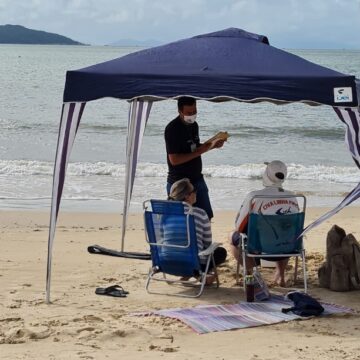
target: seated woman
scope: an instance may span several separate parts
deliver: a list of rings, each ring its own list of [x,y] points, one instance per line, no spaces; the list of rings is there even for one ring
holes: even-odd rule
[[[199,252],[204,250],[209,247],[212,241],[211,225],[207,214],[204,210],[197,207],[193,207],[198,249]],[[196,190],[188,178],[184,178],[175,182],[171,187],[168,200],[183,201],[192,206],[196,201]],[[214,261],[217,266],[225,262],[227,254],[226,248],[218,247],[214,252]],[[210,274],[206,282],[209,286],[215,279],[215,274]],[[200,256],[200,263],[204,271],[205,270],[206,262],[206,258]],[[210,262],[210,270],[214,264]]]
[[[263,175],[263,182],[264,188],[260,190],[250,192],[246,197],[236,217],[235,224],[235,230],[229,234],[229,238],[231,249],[235,259],[239,259],[239,249],[240,233],[247,233],[247,227],[250,210],[253,212],[267,214],[284,214],[299,213],[299,208],[296,197],[290,199],[286,205],[279,201],[275,201],[278,195],[293,195],[294,193],[284,190],[282,185],[287,175],[287,168],[285,164],[278,160],[268,163]],[[285,286],[285,271],[289,258],[266,258],[267,261],[276,261],[276,271],[274,281],[277,285]],[[255,265],[254,258],[246,258],[246,268],[249,274]],[[257,195],[265,195],[270,197],[265,199],[257,198],[250,203],[251,199]],[[240,257],[240,262],[242,261],[242,257]]]

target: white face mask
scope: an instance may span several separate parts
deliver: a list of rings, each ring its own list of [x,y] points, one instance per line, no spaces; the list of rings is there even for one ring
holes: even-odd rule
[[[193,124],[196,120],[197,116],[197,114],[193,114],[195,115],[189,115],[191,116],[185,115],[183,117],[185,122],[189,124]]]

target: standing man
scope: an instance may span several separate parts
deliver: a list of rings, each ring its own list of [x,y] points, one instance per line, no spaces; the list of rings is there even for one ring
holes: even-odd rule
[[[178,180],[185,178],[189,178],[197,193],[197,200],[194,206],[201,208],[206,211],[210,220],[213,216],[213,214],[208,193],[208,189],[202,174],[202,162],[201,155],[213,148],[219,148],[223,146],[224,141],[220,140],[213,142],[200,143],[199,132],[199,128],[196,120],[197,112],[196,101],[194,98],[185,96],[178,99],[178,109],[179,115],[166,126],[165,131],[165,137],[167,156],[168,171],[167,184],[167,192],[169,195],[171,185]]]

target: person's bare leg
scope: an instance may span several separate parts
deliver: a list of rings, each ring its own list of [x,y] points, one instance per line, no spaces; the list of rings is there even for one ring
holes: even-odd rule
[[[288,259],[284,259],[276,262],[276,267],[275,280],[274,278],[275,283],[282,287],[284,287],[286,286],[285,275],[285,270],[288,263]]]
[[[243,260],[242,255],[240,252],[239,248],[231,244],[230,247],[232,253],[235,259],[238,260],[238,258],[240,263],[243,267]],[[247,272],[248,274],[252,274],[252,270],[255,265],[254,259],[252,258],[246,257],[246,260],[245,258]],[[239,257],[240,255],[240,259]]]
[[[239,263],[243,266],[243,260],[241,252],[239,248],[239,246],[235,246],[233,243],[232,239],[235,232],[236,231],[233,231],[228,234],[228,238],[230,245],[231,252],[237,262],[239,259]],[[246,257],[245,263],[246,269],[246,273],[248,274],[252,274],[252,270],[255,265],[255,262],[253,258]]]
[[[240,247],[234,246],[234,245],[230,243],[230,246],[232,254],[237,261],[238,258],[240,253],[239,248]],[[241,258],[240,260],[242,260]]]
[[[274,279],[274,283],[281,286],[281,282],[280,279],[281,277],[280,272],[281,274],[280,269],[281,267],[279,263],[281,262],[277,261],[276,263],[276,267]]]
[[[206,279],[205,284],[207,285],[211,285],[216,279],[216,275],[214,274],[208,274],[206,277]]]

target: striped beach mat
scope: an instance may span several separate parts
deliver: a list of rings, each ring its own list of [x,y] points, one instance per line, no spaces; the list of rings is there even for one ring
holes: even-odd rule
[[[262,302],[255,302],[251,303],[245,302],[241,302],[236,304],[222,305],[202,305],[191,308],[179,308],[160,310],[144,313],[136,313],[132,315],[158,315],[173,318],[181,321],[193,329],[197,333],[202,334],[217,331],[246,328],[272,324],[289,321],[297,319],[309,319],[291,313],[283,314],[281,309],[293,306],[292,302],[279,295],[272,295],[270,300]],[[321,303],[325,310],[321,316],[344,313],[353,313],[352,309],[337,305]]]

